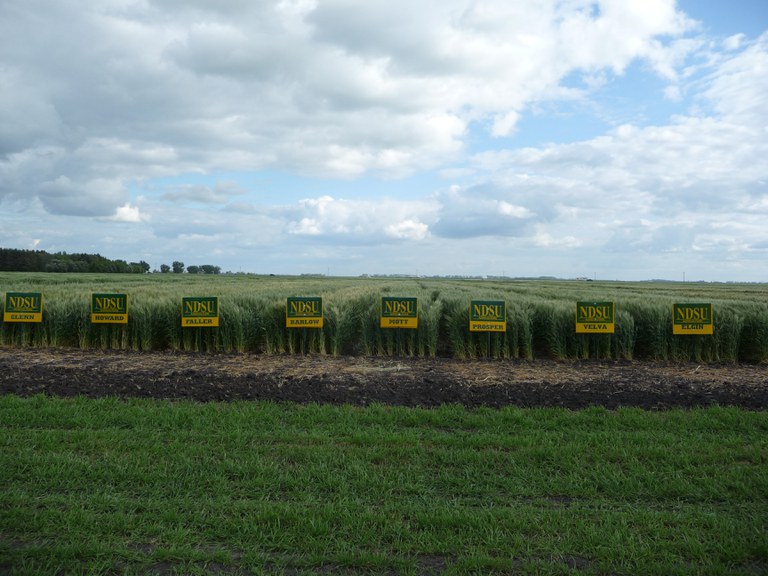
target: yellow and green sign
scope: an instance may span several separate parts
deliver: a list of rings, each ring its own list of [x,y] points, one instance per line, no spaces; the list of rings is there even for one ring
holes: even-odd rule
[[[219,314],[218,297],[185,297],[182,299],[181,322],[182,327],[219,327]]]
[[[615,331],[615,313],[614,302],[577,302],[576,309],[576,333],[583,334],[613,334]]]
[[[91,322],[95,324],[107,324],[111,323],[120,324],[127,324],[128,320],[128,298],[127,294],[117,294],[113,293],[105,294],[101,294],[93,293],[91,301]]]
[[[42,322],[43,302],[43,298],[42,293],[20,292],[6,292],[3,322]]]
[[[380,320],[380,328],[397,328],[418,329],[418,298],[390,297],[382,297]]]
[[[286,314],[286,328],[323,328],[324,322],[322,297],[290,297],[287,299]]]
[[[713,308],[712,304],[698,303],[686,303],[684,304],[673,304],[673,334],[678,335],[713,335]]]
[[[506,332],[507,323],[506,314],[506,303],[503,301],[474,300],[470,302],[469,325],[470,332]]]

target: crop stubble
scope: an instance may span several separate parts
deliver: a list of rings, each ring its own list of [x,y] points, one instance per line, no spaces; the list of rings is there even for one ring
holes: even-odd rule
[[[0,394],[103,397],[143,397],[205,401],[262,400],[284,402],[368,405],[375,403],[405,406],[433,407],[443,404],[461,404],[468,407],[500,407],[505,406],[582,408],[600,405],[612,409],[629,406],[651,409],[688,408],[719,405],[764,411],[768,406],[768,364],[712,364],[617,361],[483,360],[465,361],[443,358],[400,358],[227,354],[210,354],[59,349],[35,349],[0,347]]]

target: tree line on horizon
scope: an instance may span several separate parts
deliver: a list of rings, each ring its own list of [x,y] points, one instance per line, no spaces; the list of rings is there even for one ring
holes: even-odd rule
[[[142,274],[150,271],[150,266],[146,261],[133,262],[129,263],[122,259],[112,260],[97,254],[74,253],[58,252],[52,254],[42,250],[31,250],[0,248],[0,271],[13,272],[34,272],[117,273],[133,273]]]
[[[0,271],[7,272],[115,273],[127,273],[144,274],[150,272],[151,267],[146,261],[130,262],[120,259],[112,260],[97,254],[74,253],[58,252],[52,254],[42,250],[32,250],[5,248],[0,248]],[[221,267],[207,264],[198,266],[192,265],[186,268],[186,272],[190,274],[221,274]],[[185,273],[185,264],[179,261],[174,261],[171,266],[163,263],[160,267],[159,273]]]
[[[221,274],[221,267],[212,265],[206,264],[204,265],[191,265],[186,268],[186,272],[190,274]],[[171,273],[180,274],[185,272],[185,263],[178,261],[174,261],[171,266],[165,264],[161,264],[159,272],[162,273]],[[154,272],[158,272],[156,269]]]

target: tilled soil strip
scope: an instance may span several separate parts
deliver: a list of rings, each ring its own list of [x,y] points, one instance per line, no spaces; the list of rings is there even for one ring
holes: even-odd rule
[[[0,347],[0,394],[104,397],[143,397],[205,401],[257,400],[363,405],[378,403],[391,405],[432,407],[444,404],[461,404],[468,407],[501,406],[582,408],[601,405],[611,409],[628,406],[650,409],[687,408],[716,405],[737,406],[758,411],[768,408],[768,365],[631,362],[558,362],[543,360],[460,361],[443,358],[392,358],[182,353],[20,348]]]

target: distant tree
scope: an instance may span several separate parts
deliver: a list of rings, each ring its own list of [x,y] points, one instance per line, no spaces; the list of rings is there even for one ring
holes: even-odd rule
[[[190,274],[196,274],[200,273],[200,267],[195,265],[191,265],[187,267],[187,272]]]
[[[179,261],[174,261],[172,264],[172,269],[173,273],[178,274],[180,274],[184,272],[184,267],[185,269],[184,263]]]
[[[46,264],[45,269],[46,272],[65,272],[69,271],[68,262],[62,259],[58,258],[54,258]]]
[[[221,270],[220,267],[206,264],[207,265],[201,265],[200,267],[201,271],[205,274],[219,274]]]
[[[0,248],[0,271],[45,271],[47,265],[51,259],[51,255],[43,251],[38,251],[15,249],[8,249]]]
[[[143,274],[149,272],[150,268],[149,264],[143,261],[137,262],[131,262],[129,265],[129,272],[137,274]]]
[[[111,266],[111,271],[119,273],[128,273],[133,271],[129,264],[125,260],[114,260]]]
[[[122,259],[112,260],[97,254],[59,252],[52,254],[39,250],[38,251],[0,248],[0,271],[39,272],[73,272],[80,273],[84,272],[109,273],[148,273],[152,267],[145,261],[128,263]],[[165,271],[170,271],[169,265]]]
[[[160,272],[163,273],[169,273],[171,269],[171,267],[166,264],[161,264],[160,267]]]
[[[80,260],[71,262],[68,268],[68,272],[89,272],[90,270],[87,262]]]

